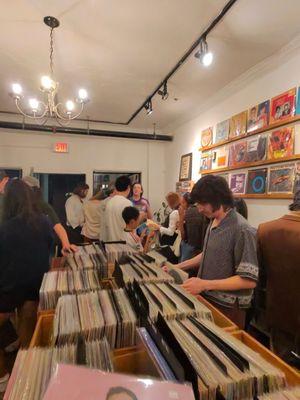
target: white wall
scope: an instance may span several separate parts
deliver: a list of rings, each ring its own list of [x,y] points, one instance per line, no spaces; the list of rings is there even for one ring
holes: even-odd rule
[[[213,99],[209,99],[207,107],[199,112],[199,116],[192,120],[183,124],[171,132],[174,136],[174,141],[165,146],[166,158],[166,190],[174,190],[175,183],[178,179],[181,155],[186,153],[193,152],[193,171],[192,180],[197,181],[200,177],[199,173],[200,161],[200,151],[199,153],[201,131],[209,126],[213,126],[239,112],[243,111],[251,106],[268,99],[290,88],[300,85],[300,47],[296,44],[283,50],[249,71],[216,95]],[[247,199],[250,223],[256,226],[262,222],[276,218],[287,212],[287,207],[291,200]],[[300,153],[300,129],[297,125],[295,153]]]
[[[23,175],[28,175],[33,167],[34,172],[55,173],[86,173],[87,182],[92,189],[93,170],[98,170],[102,171],[141,172],[145,195],[149,198],[151,205],[154,210],[158,208],[165,195],[165,177],[164,142],[157,142],[142,140],[93,137],[88,136],[36,133],[8,130],[0,130],[0,167],[23,168]],[[69,146],[69,154],[58,154],[53,152],[53,144],[59,141],[67,142]]]

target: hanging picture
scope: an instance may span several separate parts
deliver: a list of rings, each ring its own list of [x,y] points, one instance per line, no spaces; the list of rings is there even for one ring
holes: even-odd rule
[[[269,122],[269,115],[270,101],[268,100],[266,101],[261,103],[255,106],[251,107],[248,111],[247,133],[248,132],[250,132],[267,127],[267,126]]]
[[[216,144],[224,141],[228,140],[229,135],[230,121],[229,119],[226,120],[221,122],[216,125],[216,131],[215,142]]]
[[[245,194],[246,187],[247,173],[245,172],[241,172],[243,173],[234,173],[229,175],[229,186],[231,190],[234,194]]]
[[[179,180],[182,181],[187,180],[191,180],[192,168],[192,153],[190,153],[183,155],[181,158],[180,169]]]
[[[296,88],[294,88],[277,96],[273,98],[272,98],[271,102],[270,123],[274,123],[279,121],[284,120],[289,118],[295,114],[295,106]]]
[[[208,128],[202,131],[201,138],[201,145],[202,147],[206,147],[212,145],[213,141],[213,128],[211,127]]]
[[[250,137],[247,141],[247,145],[246,156],[245,158],[246,162],[252,162],[261,161],[265,159],[266,157],[267,141],[267,137],[265,136],[260,135],[256,136]]]
[[[294,127],[286,127],[288,128],[283,128],[272,132],[269,136],[268,155],[268,159],[276,159],[284,157],[289,157],[293,155],[294,151]]]
[[[247,122],[247,111],[244,111],[230,118],[230,129],[229,138],[233,138],[244,135],[246,134]]]
[[[209,151],[207,152],[202,152],[201,157],[200,172],[203,171],[211,170],[212,169],[213,153]]]
[[[245,163],[246,162],[247,148],[247,142],[245,139],[244,141],[240,141],[232,144],[229,148],[229,159],[228,163],[229,167],[235,167]]]
[[[268,193],[289,193],[287,194],[293,193],[294,178],[294,174],[295,164],[288,164],[286,165],[277,166],[269,168],[268,189]]]
[[[257,169],[248,171],[247,190],[247,194],[265,194],[266,192],[266,184],[268,169],[266,168],[260,168],[262,169]]]

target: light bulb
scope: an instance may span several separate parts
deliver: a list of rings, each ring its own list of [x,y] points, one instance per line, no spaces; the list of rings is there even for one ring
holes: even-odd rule
[[[201,59],[201,63],[206,67],[207,67],[212,64],[213,58],[213,53],[211,52],[207,52],[203,54]]]
[[[12,86],[12,90],[15,95],[20,95],[22,92],[22,88],[20,84],[18,83],[13,83]]]
[[[39,106],[39,103],[37,99],[33,98],[32,98],[30,99],[29,100],[29,104],[33,111],[37,111]]]
[[[73,111],[75,106],[73,101],[69,100],[66,102],[66,108],[68,112],[69,112]]]
[[[49,90],[53,87],[53,83],[52,79],[48,76],[42,76],[41,81],[41,85],[44,90]]]
[[[86,100],[87,100],[88,96],[88,95],[87,91],[83,88],[81,88],[80,90],[79,88],[78,94],[78,98],[83,101]]]

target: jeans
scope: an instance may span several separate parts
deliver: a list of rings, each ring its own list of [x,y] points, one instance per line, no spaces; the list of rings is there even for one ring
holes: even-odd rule
[[[182,262],[190,259],[194,257],[198,253],[197,249],[193,246],[189,245],[189,244],[182,240],[180,246],[180,262]]]

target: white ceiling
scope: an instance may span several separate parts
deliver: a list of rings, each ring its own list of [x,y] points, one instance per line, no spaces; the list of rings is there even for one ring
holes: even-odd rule
[[[8,95],[11,83],[17,81],[23,85],[29,95],[33,95],[38,92],[40,76],[48,72],[49,31],[42,21],[45,15],[57,16],[62,25],[55,32],[55,75],[60,84],[60,100],[74,96],[81,85],[88,90],[91,98],[85,113],[92,119],[119,122],[126,122],[132,114],[142,103],[224,6],[228,0],[42,0],[0,0],[0,110],[15,111],[12,100]],[[163,103],[158,96],[154,101],[154,113],[148,117],[143,112],[130,124],[131,128],[146,129],[156,121],[158,129],[162,130],[175,121],[186,119],[213,95],[241,74],[291,41],[300,31],[300,0],[238,0],[231,10],[208,37],[209,48],[215,53],[215,63],[208,69],[202,68],[194,57],[190,58],[169,82],[170,99]],[[174,96],[180,100],[174,102]]]

